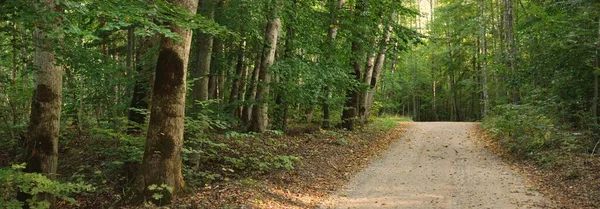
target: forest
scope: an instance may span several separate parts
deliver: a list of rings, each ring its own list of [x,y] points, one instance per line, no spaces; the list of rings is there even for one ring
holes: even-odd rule
[[[600,3],[587,0],[128,0],[0,0],[0,208],[133,208],[171,205],[176,208],[235,208],[249,204],[251,208],[284,207],[266,200],[280,200],[261,193],[306,193],[319,197],[326,196],[367,163],[371,157],[391,143],[398,121],[458,121],[481,122],[482,130],[495,139],[512,158],[528,162],[541,169],[563,168],[570,179],[568,195],[576,195],[592,207],[600,207],[600,192],[583,192],[600,177],[597,171],[600,140],[598,78],[600,71]],[[311,202],[297,208],[315,208],[319,203]],[[309,186],[321,182],[324,188]]]

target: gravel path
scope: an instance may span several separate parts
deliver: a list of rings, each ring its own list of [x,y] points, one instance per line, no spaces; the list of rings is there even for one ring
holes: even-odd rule
[[[320,208],[409,208],[413,209],[424,208],[430,209],[445,208],[547,208],[551,207],[550,202],[535,191],[527,187],[523,176],[512,169],[499,158],[483,148],[475,144],[475,135],[470,134],[477,123],[432,122],[428,123],[410,123],[407,131],[401,139],[390,147],[380,158],[373,161],[367,168],[352,179],[345,189],[337,192],[327,201]]]

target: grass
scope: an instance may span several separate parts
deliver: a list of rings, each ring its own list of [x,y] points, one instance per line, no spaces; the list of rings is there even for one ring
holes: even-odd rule
[[[393,128],[396,127],[398,122],[413,122],[410,118],[402,116],[397,116],[392,115],[388,116],[384,116],[376,118],[369,124],[370,127],[383,130],[388,130]]]

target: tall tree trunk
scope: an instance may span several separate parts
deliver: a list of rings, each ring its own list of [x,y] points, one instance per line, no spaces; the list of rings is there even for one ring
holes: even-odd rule
[[[36,28],[33,35],[35,43],[34,62],[35,69],[34,74],[34,90],[32,99],[30,120],[27,132],[26,145],[26,149],[27,163],[25,171],[29,173],[40,173],[51,179],[56,179],[57,172],[58,150],[58,142],[60,126],[60,121],[62,101],[62,85],[63,68],[56,63],[56,54],[52,49],[54,48],[53,44],[61,42],[49,37],[48,33],[60,23],[60,19],[56,19],[53,24],[45,27]],[[56,8],[56,4],[54,0],[42,0],[36,7],[40,13],[52,13]],[[37,197],[37,201],[48,200],[53,202],[50,195],[46,194],[42,194]],[[21,192],[17,199],[24,201],[32,197]],[[30,207],[25,201],[25,208]]]
[[[329,0],[330,6],[330,24],[328,30],[328,52],[326,55],[326,62],[331,63],[331,57],[335,47],[335,38],[336,38],[339,26],[337,15],[338,12],[342,7],[346,0]],[[330,118],[329,101],[332,95],[328,86],[324,86],[324,100],[322,105],[323,113],[322,124],[322,128],[326,129],[330,128]]]
[[[514,34],[514,14],[513,16],[514,8],[514,0],[504,0],[505,7],[504,9],[505,39],[507,46],[505,47],[508,60],[507,61],[508,68],[509,68],[512,75],[510,76],[516,76],[516,44]],[[520,95],[519,88],[514,86],[510,88],[510,92],[512,97],[512,101],[515,105],[520,103]]]
[[[245,66],[244,65],[244,57],[246,42],[244,39],[240,44],[238,51],[236,67],[236,74],[232,82],[232,86],[230,94],[230,104],[237,102],[240,89],[241,89],[241,83],[242,83]]]
[[[259,76],[259,80],[256,97],[257,103],[253,108],[252,119],[249,130],[255,132],[261,133],[267,130],[268,122],[268,99],[271,81],[270,68],[274,61],[280,27],[281,23],[279,17],[279,0],[271,0],[271,7],[265,35],[265,43],[262,54]]]
[[[179,26],[174,23],[167,23],[171,30],[182,38],[182,42],[165,37],[161,37],[161,44],[156,69],[156,78],[153,89],[151,113],[149,127],[144,154],[139,174],[136,180],[135,188],[134,201],[138,203],[145,200],[152,200],[155,204],[164,205],[171,203],[181,191],[184,186],[182,171],[182,158],[181,153],[183,146],[183,138],[185,111],[186,78],[192,31]],[[174,5],[182,7],[195,15],[198,2],[194,0],[170,0]],[[171,189],[158,191],[148,189],[152,185],[165,185]],[[151,197],[158,192],[164,196],[158,200]]]
[[[219,76],[219,72],[222,70],[220,65],[223,60],[220,59],[221,54],[222,44],[221,39],[214,39],[213,41],[212,52],[212,56],[210,64],[210,69],[208,89],[208,99],[218,99],[218,94]]]
[[[483,57],[481,63],[481,75],[483,98],[483,108],[482,117],[486,117],[489,111],[490,106],[489,105],[489,95],[487,83],[487,36],[486,38],[487,33],[486,20],[485,16],[486,4],[486,0],[482,0],[481,9],[481,14],[482,20],[481,27],[482,33],[481,38],[482,42],[481,47],[482,55]]]
[[[353,87],[350,89],[346,90],[346,100],[345,102],[341,120],[342,120],[341,126],[349,130],[354,130],[355,120],[358,115],[358,111],[360,98],[360,91]],[[352,42],[351,47],[352,56],[351,61],[351,66],[353,67],[353,71],[350,72],[349,76],[359,82],[361,81],[363,52],[362,39],[362,32],[358,32],[354,34],[355,38]],[[366,4],[363,0],[356,2],[354,22],[358,25],[363,17],[362,13],[364,12]]]
[[[287,128],[287,121],[288,105],[284,99],[282,93],[283,92],[277,92],[275,96],[275,106],[276,110],[274,111],[276,115],[275,116],[273,122],[275,126],[275,128],[285,132]],[[282,82],[280,76],[276,76],[275,81],[275,83],[279,83]]]
[[[250,84],[248,85],[248,89],[246,93],[246,104],[242,113],[242,120],[246,122],[246,124],[250,124],[252,117],[252,111],[253,107],[256,102],[257,87],[259,78],[261,61],[261,56],[259,55],[258,54],[255,62],[253,71],[250,80]],[[262,53],[262,50],[258,51]],[[262,49],[262,47],[259,48]],[[261,53],[256,53],[259,54]]]
[[[127,29],[127,53],[126,64],[127,70],[131,70],[133,67],[133,61],[135,53],[135,36],[134,31],[135,33],[135,28],[133,27],[131,27]]]
[[[143,60],[142,58],[149,50],[156,41],[156,37],[144,37],[141,42],[135,56],[137,64],[135,65],[137,75],[135,80],[134,89],[130,106],[128,113],[128,120],[134,123],[133,126],[128,129],[128,134],[138,134],[142,130],[140,126],[144,124],[147,116],[144,110],[148,110],[151,92],[150,92],[153,81],[152,70],[148,63],[155,63],[155,60]]]
[[[342,127],[348,130],[354,130],[354,123],[358,115],[358,111],[360,92],[354,88],[347,90],[346,95],[346,100],[342,114]],[[359,58],[353,58],[352,64],[354,70],[350,73],[350,77],[360,81],[362,70],[362,64]],[[362,50],[360,44],[360,43],[354,41],[351,48],[354,56],[363,57],[357,54],[360,54]]]
[[[382,74],[382,71],[385,63],[386,53],[386,49],[391,36],[392,29],[393,29],[391,24],[387,26],[386,32],[380,43],[379,48],[377,59],[375,63],[373,73],[371,77],[369,82],[370,86],[367,92],[364,103],[365,107],[365,121],[367,121],[370,116],[373,102],[374,102],[374,96],[378,82]],[[393,13],[391,18],[394,23],[396,19],[395,17],[396,13]]]
[[[592,115],[594,119],[594,123],[598,125],[598,107],[599,95],[598,91],[599,85],[598,72],[597,72],[600,67],[600,18],[599,16],[598,23],[598,37],[596,45],[595,70],[594,68],[594,92],[592,106]]]
[[[368,55],[365,67],[365,71],[364,75],[362,79],[362,82],[367,85],[370,85],[372,79],[376,56],[377,58],[377,53],[373,52]],[[365,124],[367,119],[366,112],[368,95],[370,88],[365,90],[361,92],[359,104],[359,110],[360,122],[361,124]]]
[[[275,99],[275,114],[274,123],[275,127],[285,133],[287,129],[288,106],[289,106],[287,101],[283,94],[285,92],[280,89],[276,94]],[[296,30],[294,26],[294,21],[287,24],[284,57],[291,60],[295,55],[295,42]],[[297,19],[297,13],[296,15],[297,5],[297,0],[293,0],[292,4],[291,13],[290,15],[293,20]],[[281,76],[276,76],[276,83],[284,82],[286,81],[281,81]]]
[[[220,68],[218,72],[218,76],[217,97],[220,100],[224,103],[225,99],[225,93],[226,89],[225,88],[226,78],[225,74],[226,70],[225,68]]]
[[[193,78],[198,79],[194,82],[194,86],[192,90],[192,99],[195,101],[205,101],[209,99],[209,79],[211,62],[213,43],[213,36],[208,34],[202,33],[197,34],[197,54],[196,67],[192,73]],[[202,15],[208,19],[214,19],[214,0],[200,0],[199,11]]]
[[[238,105],[235,111],[234,116],[238,118],[243,119],[242,114],[243,116],[244,105],[241,105],[246,102],[245,97],[248,87],[247,83],[249,70],[249,66],[245,64],[244,68],[240,82],[240,89],[238,92],[238,99],[241,103],[242,104]]]

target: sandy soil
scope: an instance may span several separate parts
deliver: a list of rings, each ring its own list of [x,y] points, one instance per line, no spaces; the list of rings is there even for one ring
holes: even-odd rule
[[[512,169],[498,157],[485,149],[476,145],[476,136],[472,134],[477,123],[432,122],[434,123],[412,123],[402,138],[390,147],[379,159],[375,159],[364,171],[354,176],[345,188],[337,192],[324,203],[321,208],[449,208],[552,208],[553,204],[548,199],[541,196],[535,189],[528,186],[525,177]]]

